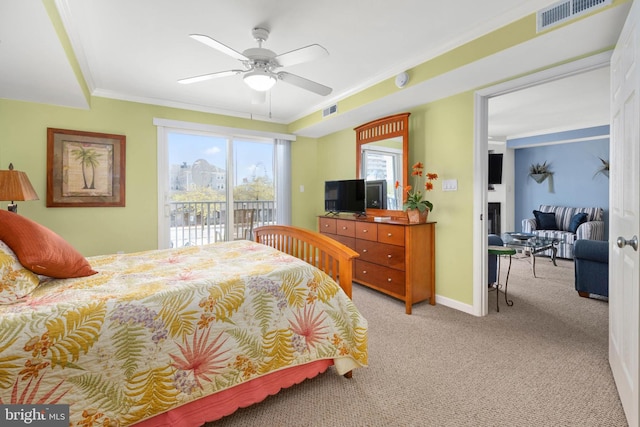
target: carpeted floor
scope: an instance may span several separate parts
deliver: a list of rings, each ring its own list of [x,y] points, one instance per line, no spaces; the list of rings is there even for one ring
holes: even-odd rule
[[[411,315],[404,315],[404,303],[360,286],[354,286],[354,301],[369,321],[369,368],[355,370],[351,380],[338,376],[333,369],[318,377],[282,391],[260,403],[244,409],[207,426],[443,426],[627,426],[608,363],[608,305],[606,301],[579,297],[573,286],[573,262],[559,259],[557,268],[546,258],[539,258],[536,264],[537,278],[533,278],[529,259],[514,259],[509,282],[509,296],[515,302],[511,308],[506,305],[502,293],[499,314],[495,309],[495,290],[489,294],[490,314],[482,319],[440,305],[416,304]]]

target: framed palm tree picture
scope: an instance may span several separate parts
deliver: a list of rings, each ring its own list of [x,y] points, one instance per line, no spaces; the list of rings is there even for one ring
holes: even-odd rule
[[[48,128],[47,133],[47,207],[125,207],[125,153],[126,137],[121,135]]]

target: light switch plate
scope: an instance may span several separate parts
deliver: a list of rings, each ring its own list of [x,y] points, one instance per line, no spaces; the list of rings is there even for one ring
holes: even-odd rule
[[[443,180],[442,183],[442,190],[445,191],[457,191],[457,179],[449,179],[447,180]]]

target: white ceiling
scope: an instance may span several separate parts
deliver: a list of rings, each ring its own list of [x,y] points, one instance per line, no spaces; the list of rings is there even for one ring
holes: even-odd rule
[[[475,38],[555,2],[547,0],[451,0],[436,2],[420,0],[326,0],[320,1],[296,0],[99,0],[1,0],[0,5],[0,97],[79,108],[88,108],[81,82],[85,82],[91,95],[176,107],[283,123],[293,122]],[[384,115],[402,111],[463,90],[467,90],[614,45],[629,5],[612,9],[422,83],[416,84],[300,131],[300,135],[319,136],[362,123]],[[490,102],[490,134],[499,137],[519,136],[562,127],[573,128],[608,123],[608,69],[603,69],[547,86],[502,96]],[[238,75],[187,85],[178,84],[177,79],[241,67],[240,62],[187,37],[193,32],[207,35],[238,51],[258,46],[251,36],[252,27],[263,26],[272,32],[263,46],[280,54],[309,44],[321,44],[330,54],[315,61],[289,67],[284,70],[334,88],[326,98],[279,81],[270,92],[264,104],[251,104],[251,93]],[[58,33],[49,14],[58,12],[64,25]],[[73,51],[66,52],[59,33],[68,35]],[[71,64],[77,60],[82,76],[76,76]]]
[[[538,85],[489,99],[489,134],[494,140],[501,141],[508,139],[584,128],[608,124],[610,120],[609,111],[609,76],[610,68],[607,66],[565,78]]]

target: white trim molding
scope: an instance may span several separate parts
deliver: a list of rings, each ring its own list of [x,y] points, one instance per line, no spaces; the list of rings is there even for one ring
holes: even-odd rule
[[[156,126],[160,126],[168,128],[207,132],[235,137],[252,137],[276,139],[280,139],[292,141],[296,141],[296,136],[292,134],[288,134],[272,132],[220,126],[193,122],[189,122],[166,119],[158,118],[154,118],[152,123]]]

